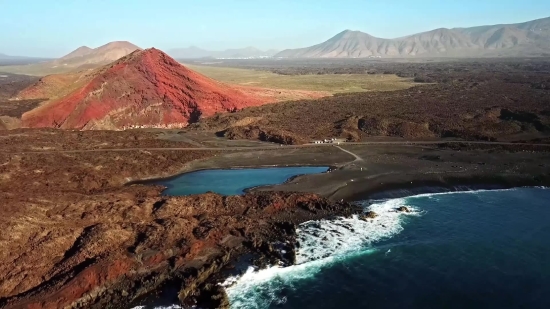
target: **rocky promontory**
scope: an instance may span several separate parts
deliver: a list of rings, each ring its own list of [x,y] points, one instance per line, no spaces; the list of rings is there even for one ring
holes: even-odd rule
[[[45,244],[37,244],[31,255],[21,257],[32,263],[34,271],[26,272],[24,276],[14,276],[2,281],[3,305],[10,308],[100,308],[125,304],[154,292],[169,282],[181,287],[179,298],[182,303],[193,303],[212,299],[203,293],[212,293],[212,287],[203,291],[207,279],[244,252],[255,252],[271,263],[285,259],[290,263],[294,256],[284,256],[274,250],[271,242],[283,241],[292,245],[294,224],[330,215],[349,215],[355,211],[352,206],[342,203],[334,204],[314,194],[278,193],[262,193],[225,197],[213,193],[184,197],[160,197],[158,188],[148,190],[140,187],[134,189],[144,195],[119,201],[102,195],[84,201],[77,201],[60,212],[51,211],[40,218],[29,213],[18,219],[20,229],[33,229],[36,238],[44,238]],[[8,244],[13,254],[26,255],[23,247],[17,248],[15,241]],[[16,260],[10,265],[13,273],[21,266]],[[45,241],[54,234],[57,240]],[[69,229],[67,221],[74,224]]]

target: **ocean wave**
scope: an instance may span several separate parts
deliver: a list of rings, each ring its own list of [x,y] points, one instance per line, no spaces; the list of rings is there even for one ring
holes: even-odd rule
[[[300,225],[297,230],[297,236],[299,247],[297,251],[296,264],[300,264],[333,256],[344,255],[351,252],[355,252],[369,246],[374,242],[390,237],[402,231],[403,227],[400,223],[400,219],[403,213],[396,211],[400,206],[406,206],[406,199],[393,199],[368,206],[368,211],[373,211],[379,216],[374,219],[362,220],[356,215],[350,218],[340,218],[332,220],[323,220],[306,222]],[[409,207],[413,211],[409,214],[419,214],[417,210]]]
[[[377,250],[371,246],[376,242],[388,238],[402,231],[402,217],[406,215],[419,215],[419,210],[406,205],[406,199],[393,199],[387,201],[371,204],[366,208],[370,211],[374,211],[378,216],[373,219],[363,220],[356,216],[349,218],[339,218],[328,220],[308,221],[298,226],[297,233],[298,243],[296,265],[285,267],[276,266],[261,270],[250,267],[242,276],[229,278],[222,284],[226,289],[232,308],[252,309],[257,308],[265,308],[271,305],[280,305],[286,302],[285,296],[281,294],[281,286],[292,289],[294,285],[301,280],[313,277],[323,269],[342,260],[353,256],[369,254]],[[413,212],[408,213],[398,212],[397,207],[406,206]]]
[[[266,308],[273,304],[278,305],[283,305],[286,301],[286,297],[281,294],[281,287],[286,287],[290,289],[295,289],[295,284],[302,280],[312,278],[316,276],[322,269],[329,267],[345,258],[349,258],[349,256],[334,256],[297,265],[286,267],[282,267],[276,266],[258,271],[255,267],[250,267],[244,274],[239,277],[228,278],[222,285],[226,286],[226,291],[232,308],[247,309]],[[354,253],[353,256],[360,255],[367,255],[376,251],[373,249]]]

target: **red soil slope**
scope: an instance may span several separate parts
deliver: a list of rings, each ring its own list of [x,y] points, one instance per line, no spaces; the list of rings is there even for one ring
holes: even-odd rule
[[[38,108],[24,114],[22,118],[25,127],[53,127],[79,129],[120,129],[137,126],[152,127],[183,127],[202,117],[211,116],[218,112],[226,112],[266,103],[267,99],[248,95],[206,77],[183,66],[161,51],[153,48],[132,53],[98,70],[84,86],[59,99],[54,100]]]

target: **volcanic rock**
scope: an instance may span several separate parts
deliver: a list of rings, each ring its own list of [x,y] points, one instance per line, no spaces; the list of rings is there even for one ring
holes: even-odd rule
[[[409,213],[411,212],[409,208],[405,206],[402,206],[396,209],[398,210],[396,211]]]
[[[367,211],[363,216],[362,214],[361,219],[366,221],[368,219],[373,219],[379,216],[378,215],[378,214],[373,211]]]
[[[211,116],[219,112],[235,111],[246,107],[264,104],[265,100],[256,98],[208,78],[185,67],[161,51],[153,48],[145,50],[138,50],[88,75],[87,80],[82,86],[62,97],[51,101],[23,115],[23,127],[53,127],[69,129],[122,129],[136,127],[184,127],[202,117]]]
[[[0,278],[0,308],[118,308],[134,299],[149,295],[165,283],[173,282],[181,287],[178,296],[183,305],[195,299],[205,307],[227,307],[227,299],[222,291],[209,284],[208,280],[241,254],[248,252],[263,256],[269,264],[285,258],[288,264],[294,262],[293,253],[289,256],[280,253],[277,246],[288,243],[294,248],[295,235],[288,235],[293,225],[334,215],[348,215],[356,211],[350,204],[334,204],[314,194],[291,193],[263,193],[224,197],[216,194],[208,194],[180,197],[160,197],[158,188],[124,187],[125,192],[100,194],[71,204],[69,211],[65,205],[55,209],[50,207],[45,213],[25,209],[20,213],[16,213],[3,223],[3,228],[11,232],[24,216],[40,223],[20,226],[20,231],[26,235],[43,231],[44,237],[6,242],[1,238],[8,251],[3,253],[3,269],[13,269]],[[249,236],[233,236],[230,231],[249,228]],[[195,228],[208,225],[209,232],[197,235]],[[200,222],[194,218],[204,213],[208,219]],[[162,200],[164,205],[156,211],[154,205]],[[43,241],[46,245],[34,245],[35,241]],[[251,209],[246,217],[241,214],[247,209]],[[32,247],[22,245],[31,241]],[[22,254],[30,250],[32,255]]]
[[[219,133],[219,134],[230,139],[257,139],[262,141],[271,142],[287,145],[294,145],[307,143],[307,139],[304,138],[295,133],[273,128],[256,126],[252,125],[253,126],[237,126],[229,128]]]

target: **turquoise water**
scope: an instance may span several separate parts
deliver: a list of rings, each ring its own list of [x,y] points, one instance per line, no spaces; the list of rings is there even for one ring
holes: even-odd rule
[[[283,183],[290,178],[297,175],[323,173],[327,171],[329,167],[277,167],[273,168],[243,169],[221,169],[205,170],[183,174],[179,176],[166,180],[161,180],[155,183],[168,187],[164,192],[165,195],[179,196],[204,193],[210,191],[225,195],[236,195],[243,194],[246,189],[253,187],[278,184]]]
[[[538,188],[518,188],[520,189],[418,195],[412,197],[365,203],[365,207],[380,215],[368,223],[357,218],[324,220],[302,224],[298,231],[300,246],[298,250],[297,265],[284,268],[275,267],[258,271],[251,268],[233,285],[228,285],[227,291],[233,308],[478,308],[550,308],[550,190]],[[413,211],[407,214],[396,212],[395,208],[405,205]]]

